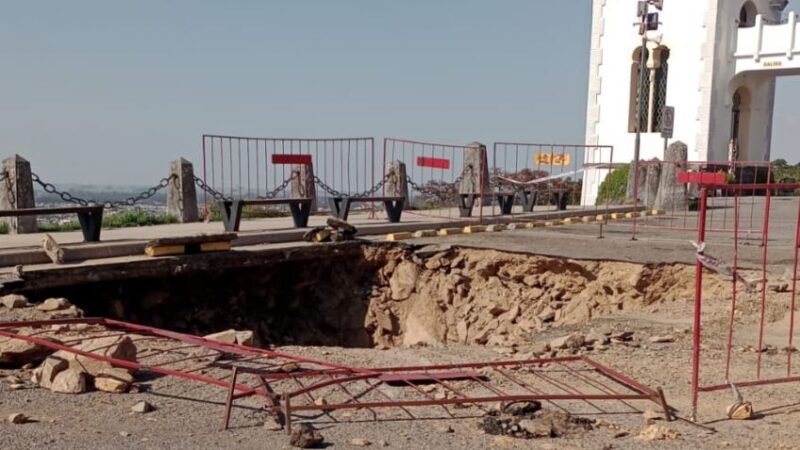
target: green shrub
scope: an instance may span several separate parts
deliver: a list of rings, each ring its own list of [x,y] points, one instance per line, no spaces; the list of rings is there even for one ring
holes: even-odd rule
[[[9,232],[9,228],[7,223],[0,223],[0,234],[8,234]]]
[[[611,171],[600,185],[596,205],[601,205],[607,202],[619,204],[625,201],[628,179],[631,165],[627,164]]]

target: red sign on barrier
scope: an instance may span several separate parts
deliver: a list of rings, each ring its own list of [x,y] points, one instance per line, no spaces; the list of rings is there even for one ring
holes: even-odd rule
[[[440,169],[450,169],[450,161],[447,159],[427,157],[417,157],[417,165],[421,167],[428,167]]]
[[[680,172],[677,177],[678,183],[697,184],[716,185],[727,184],[727,179],[726,174],[719,172],[715,173],[709,172]]]
[[[272,154],[272,164],[288,164],[311,165],[312,163],[312,159],[311,155],[305,154]]]

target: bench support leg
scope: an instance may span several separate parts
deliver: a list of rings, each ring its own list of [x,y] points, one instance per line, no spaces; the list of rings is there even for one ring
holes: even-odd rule
[[[560,192],[562,193],[557,193],[555,197],[556,201],[557,209],[561,211],[567,210],[567,206],[569,197],[567,193],[565,192]]]
[[[384,201],[384,206],[390,223],[399,223],[401,219],[402,212],[404,208],[405,198],[401,198],[397,201],[389,200]]]
[[[475,201],[475,194],[459,194],[460,201],[459,204],[460,217],[472,217],[472,211]]]
[[[238,232],[240,226],[242,207],[241,203],[238,199],[233,201],[220,201],[220,208],[222,216],[222,220],[225,231],[232,232]]]
[[[103,214],[102,210],[95,211],[79,212],[78,217],[79,222],[85,241],[90,242],[98,242],[100,239],[102,224],[102,220]]]
[[[512,213],[513,206],[516,195],[512,193],[513,194],[495,194],[502,213],[504,215],[511,215]]]
[[[344,197],[332,197],[328,199],[332,215],[337,218],[346,221],[349,215],[350,203],[351,203],[350,198]]]
[[[536,191],[529,191],[521,190],[520,194],[523,200],[523,206],[524,212],[533,213],[536,203],[537,197],[538,196]]]
[[[312,200],[307,202],[294,202],[289,204],[290,209],[292,216],[295,228],[307,228],[312,204]]]

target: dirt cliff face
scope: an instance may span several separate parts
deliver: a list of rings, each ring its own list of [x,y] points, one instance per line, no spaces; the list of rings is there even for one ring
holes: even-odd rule
[[[537,334],[556,326],[588,323],[592,318],[623,310],[634,310],[654,303],[693,299],[694,267],[682,265],[645,266],[627,263],[572,260],[486,250],[455,248],[422,248],[365,244],[355,252],[320,252],[319,258],[281,259],[264,266],[226,269],[155,279],[141,279],[85,286],[57,293],[71,299],[90,316],[105,316],[200,335],[231,328],[253,330],[256,345],[318,345],[352,347],[434,345],[452,342],[497,346],[512,346],[534,340]],[[705,282],[706,298],[711,299],[718,293],[726,293],[731,285],[709,275]]]

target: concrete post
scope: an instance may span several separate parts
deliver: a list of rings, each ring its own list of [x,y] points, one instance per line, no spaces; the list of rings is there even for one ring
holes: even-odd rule
[[[640,196],[640,204],[644,205],[648,208],[654,208],[657,198],[661,175],[662,168],[660,162],[656,157],[647,164],[645,180],[645,190]]]
[[[293,198],[311,198],[311,212],[315,212],[318,210],[318,206],[314,176],[313,165],[309,164],[310,165],[292,165],[292,173],[297,175],[291,182],[291,194]]]
[[[14,209],[35,208],[35,203],[33,185],[30,163],[19,155],[15,155],[3,160],[1,172],[4,177],[0,191],[0,209]],[[11,234],[35,233],[38,229],[35,215],[24,217],[14,217],[4,218],[3,222],[7,223]]]
[[[489,180],[486,145],[478,142],[474,142],[467,145],[467,147],[464,151],[464,161],[463,178],[460,184],[459,193],[466,194],[486,194],[490,197],[489,188]],[[483,186],[480,180],[483,178]],[[482,186],[484,191],[482,193]]]
[[[645,191],[647,171],[647,166],[642,160],[638,166],[639,170],[638,181],[638,193],[639,207],[641,208],[644,203],[643,200]],[[626,194],[626,203],[633,204],[634,192],[634,188],[636,177],[636,165],[634,159],[630,164],[630,169],[627,183]]]
[[[392,174],[395,176],[390,176],[387,180],[385,186],[385,195],[391,197],[402,197],[406,198],[406,205],[409,205],[408,186],[406,167],[405,162],[397,161],[392,161],[387,170],[387,174]]]
[[[170,163],[170,176],[174,176],[167,187],[167,213],[177,218],[182,223],[196,222],[199,220],[197,198],[195,187],[195,181],[192,163],[183,158],[181,158]]]
[[[662,168],[657,198],[654,207],[659,209],[670,210],[685,210],[688,206],[688,201],[689,193],[685,184],[679,184],[677,181],[677,173],[686,171],[688,167],[686,162],[688,157],[688,146],[682,142],[678,141],[671,144],[668,148],[664,156],[664,163]]]

